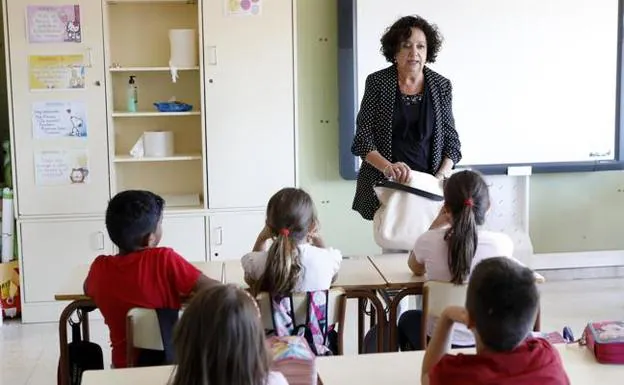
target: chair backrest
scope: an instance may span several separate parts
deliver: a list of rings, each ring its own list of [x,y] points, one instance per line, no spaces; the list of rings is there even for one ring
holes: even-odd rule
[[[467,284],[457,285],[449,282],[435,281],[426,281],[423,287],[423,319],[421,323],[421,341],[423,350],[426,346],[427,342],[427,328],[428,316],[440,317],[444,309],[449,306],[459,306],[464,307],[466,298],[467,288]]]
[[[333,288],[328,291],[327,314],[327,325],[339,324],[338,335],[338,346],[339,352],[336,354],[342,354],[342,347],[344,323],[346,307],[346,300],[345,291],[340,288]],[[265,330],[274,330],[272,309],[271,308],[271,298],[268,293],[263,292],[257,295],[257,300],[261,314],[263,326]],[[297,325],[305,324],[307,313],[307,293],[292,293],[293,303],[293,309],[295,316]]]
[[[345,300],[345,290],[338,288],[331,288],[328,294],[328,301],[327,320],[329,325],[341,322],[341,317],[344,310]],[[259,305],[262,318],[263,326],[266,330],[270,330],[274,328],[273,323],[271,307],[271,299],[269,293],[263,292],[256,297]],[[294,311],[297,324],[302,324],[306,322],[307,310],[307,301],[306,292],[292,294],[293,301]]]
[[[126,319],[126,339],[127,367],[140,366],[150,366],[170,363],[173,359],[173,354],[171,345],[173,328],[182,311],[171,309],[159,309],[133,308],[129,310]],[[135,355],[138,349],[139,355]],[[157,352],[163,352],[158,354],[153,354]]]
[[[137,348],[155,350],[164,350],[164,348],[159,324],[157,315],[155,309],[133,308],[127,313],[127,325],[130,326],[131,334],[131,339],[127,342],[132,344],[132,347]]]

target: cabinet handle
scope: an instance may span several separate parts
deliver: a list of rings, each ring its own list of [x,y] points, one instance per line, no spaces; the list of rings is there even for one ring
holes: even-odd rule
[[[211,65],[217,65],[217,47],[215,46],[208,46],[208,64]]]
[[[214,240],[214,244],[218,246],[222,245],[223,235],[222,227],[216,227],[213,232]]]
[[[87,48],[87,53],[88,63],[86,67],[88,68],[92,68],[93,66],[92,54],[92,50],[91,48]]]
[[[105,241],[104,234],[102,231],[98,231],[95,238],[96,240],[95,245],[96,243],[96,250],[104,250],[105,246]]]

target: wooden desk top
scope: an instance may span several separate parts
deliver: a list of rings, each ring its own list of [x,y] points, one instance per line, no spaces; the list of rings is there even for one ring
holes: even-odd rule
[[[412,273],[407,264],[408,254],[384,254],[384,255],[369,256],[372,263],[378,270],[387,282],[389,288],[397,288],[418,287],[423,285],[426,280],[425,276],[417,276]]]
[[[317,369],[323,385],[336,385],[349,384],[368,385],[390,383],[398,385],[412,385],[420,383],[421,367],[424,351],[372,354],[330,357],[318,357],[317,362]],[[596,362],[590,351],[577,345],[556,345],[572,384],[619,384],[624,373],[624,366],[612,365],[603,365]],[[464,352],[468,353],[473,351],[471,348],[453,351],[455,353]]]
[[[371,385],[390,383],[398,385],[410,385],[419,384],[422,359],[424,355],[423,350],[414,352],[404,352],[326,357],[318,357],[317,362],[317,369],[323,385],[342,385],[346,384]],[[624,373],[624,366],[618,365],[604,365],[597,363],[591,353],[586,348],[575,345],[556,345],[572,384],[619,384]],[[121,385],[166,385],[174,366],[159,366],[153,367],[90,371],[83,372],[82,385],[106,385],[110,384]],[[453,350],[454,353],[464,352],[471,353],[472,349]]]
[[[89,271],[90,265],[81,265],[74,268],[69,275],[68,279],[55,295],[55,300],[60,301],[71,301],[85,299],[89,299],[89,297],[84,294],[83,285]],[[192,264],[209,277],[218,280],[223,281],[223,262],[213,261],[207,262],[192,262]]]
[[[367,257],[346,257],[342,262],[335,283],[331,286],[349,289],[354,289],[358,288],[367,289],[374,289],[386,287],[386,282],[371,262]]]
[[[108,385],[112,384],[119,385],[166,385],[173,371],[174,366],[154,366],[151,367],[115,369],[95,370],[88,370],[83,373],[81,383],[83,385]]]

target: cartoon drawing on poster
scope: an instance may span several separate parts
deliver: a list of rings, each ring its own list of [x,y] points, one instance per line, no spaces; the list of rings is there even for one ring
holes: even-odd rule
[[[27,14],[28,42],[34,43],[81,42],[81,32],[80,9],[80,5],[43,6],[41,5],[32,5],[27,7]]]
[[[226,16],[257,16],[261,14],[262,6],[262,0],[224,0],[224,7]]]
[[[66,150],[42,150],[35,152],[35,179],[36,185],[62,185],[81,184],[88,183],[89,179],[89,171],[87,149],[68,149]]]
[[[70,101],[47,101],[33,103],[32,112],[33,137],[39,139],[53,137],[73,137],[86,138],[88,132],[87,128],[86,105],[84,102]]]
[[[65,89],[85,89],[85,76],[84,55],[80,54],[75,55],[33,55],[29,56],[29,74],[30,90],[36,90]]]

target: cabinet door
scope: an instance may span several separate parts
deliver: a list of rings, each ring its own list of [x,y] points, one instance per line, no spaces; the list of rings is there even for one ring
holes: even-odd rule
[[[205,219],[202,215],[201,217],[165,217],[162,224],[163,234],[160,245],[172,248],[189,261],[196,262],[206,262],[206,226]]]
[[[224,7],[233,2],[225,1],[204,1],[203,9],[204,53],[206,77],[206,96],[205,100],[209,207],[213,209],[264,207],[271,195],[281,188],[295,184],[293,28],[293,9],[291,0],[261,1],[261,15],[241,17],[228,15]]]
[[[104,66],[102,36],[102,17],[100,0],[7,0],[9,52],[15,161],[17,179],[18,213],[24,216],[103,213],[109,198],[109,179]],[[56,42],[38,43],[29,41],[51,35],[58,23],[51,21],[63,19],[72,20],[77,14],[80,21],[80,42]],[[37,6],[30,15],[31,22],[27,24],[27,10],[29,6]],[[56,60],[60,57],[75,58],[68,61]],[[39,89],[53,85],[55,89]],[[57,7],[44,10],[43,6]],[[32,88],[31,79],[37,79]],[[39,113],[34,115],[33,108]]]
[[[263,228],[265,221],[265,212],[256,212],[232,213],[224,213],[214,214],[209,217],[210,241],[210,260],[231,260],[239,259],[244,255],[252,250],[258,234]]]
[[[29,303],[54,301],[54,296],[61,287],[65,286],[73,268],[82,265],[89,265],[99,254],[113,254],[113,245],[108,237],[103,220],[82,220],[80,221],[42,221],[24,222],[20,223],[21,255],[23,266],[24,300]]]

